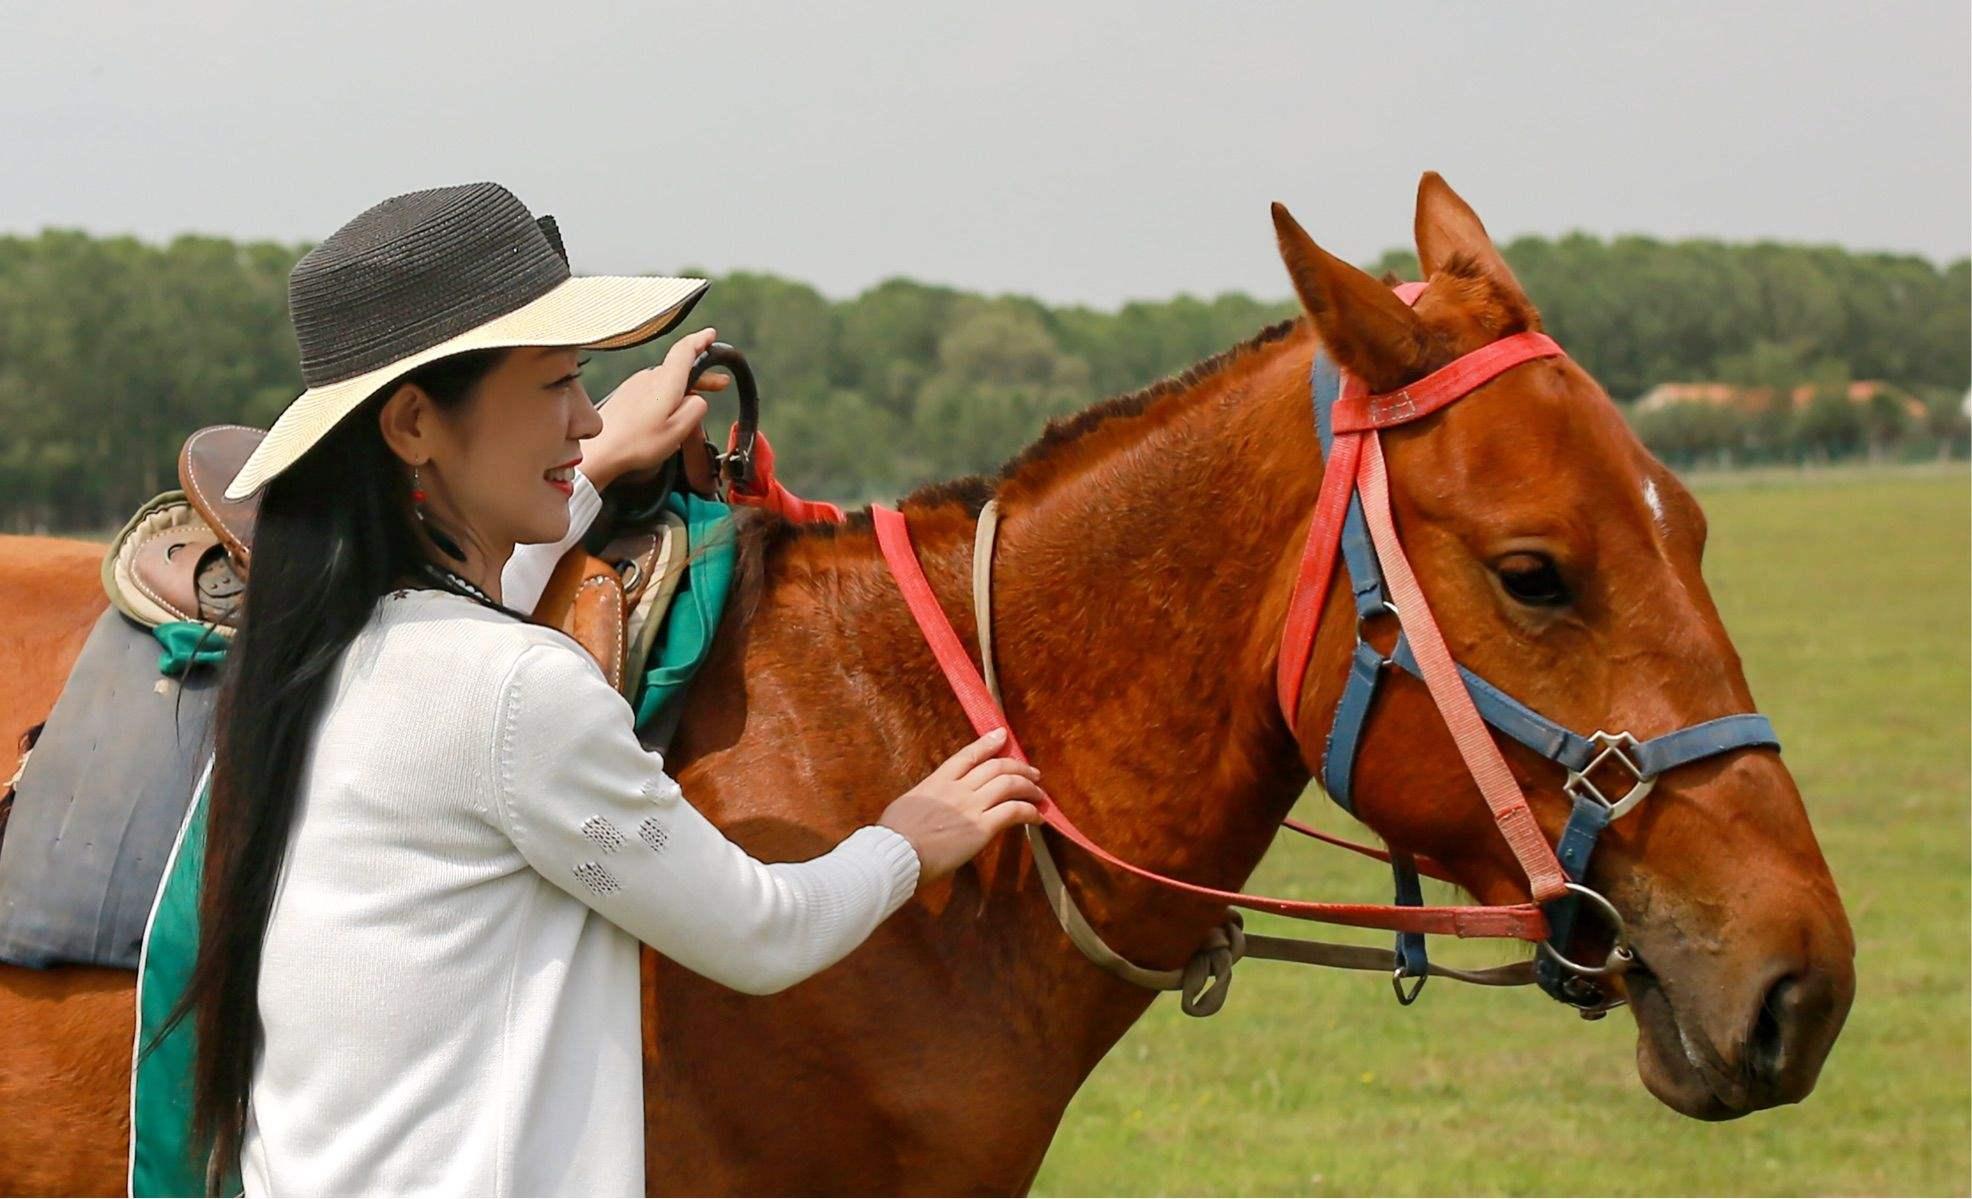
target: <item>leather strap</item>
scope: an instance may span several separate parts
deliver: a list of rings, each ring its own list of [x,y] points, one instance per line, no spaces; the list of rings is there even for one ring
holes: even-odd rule
[[[536,613],[582,645],[597,662],[613,689],[622,689],[626,651],[625,604],[621,580],[613,566],[576,546],[565,553],[557,564],[536,607]]]

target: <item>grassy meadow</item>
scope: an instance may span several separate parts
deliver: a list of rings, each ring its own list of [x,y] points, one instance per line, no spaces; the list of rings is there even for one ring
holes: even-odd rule
[[[1967,1194],[1972,1137],[1968,787],[1968,476],[1959,467],[1896,472],[1842,471],[1700,478],[1695,483],[1712,525],[1707,573],[1763,710],[1774,719],[1859,939],[1858,999],[1816,1091],[1804,1103],[1713,1126],[1679,1117],[1650,1097],[1634,1074],[1634,1024],[1626,1012],[1587,1024],[1537,993],[1488,991],[1435,980],[1415,1008],[1397,1008],[1385,979],[1256,962],[1241,965],[1227,1009],[1210,1020],[1189,1019],[1165,996],[1102,1064],[1071,1107],[1034,1188],[1038,1194]],[[1257,888],[1306,897],[1379,898],[1388,880],[1374,866],[1290,837],[1256,875]],[[1301,814],[1332,830],[1350,822],[1312,793]],[[1499,946],[1436,944],[1448,961],[1484,962]],[[1247,926],[1270,930],[1290,923],[1257,916]]]

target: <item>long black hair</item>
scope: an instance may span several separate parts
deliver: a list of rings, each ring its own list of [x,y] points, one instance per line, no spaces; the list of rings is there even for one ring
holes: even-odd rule
[[[449,356],[420,368],[374,394],[267,484],[258,507],[248,587],[224,666],[214,718],[214,749],[200,905],[200,945],[187,990],[164,1027],[192,1015],[195,1033],[193,1133],[219,1174],[229,1174],[240,1150],[259,1032],[257,993],[262,943],[294,818],[300,774],[333,668],[386,593],[403,577],[431,578],[420,566],[433,558],[419,539],[407,472],[383,439],[377,417],[384,402],[403,382],[418,384],[444,413],[461,409],[508,351],[496,349]],[[427,533],[441,547],[451,540],[433,519]]]

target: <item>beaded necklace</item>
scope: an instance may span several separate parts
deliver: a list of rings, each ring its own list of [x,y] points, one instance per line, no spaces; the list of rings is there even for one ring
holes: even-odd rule
[[[525,620],[527,616],[494,599],[480,587],[451,570],[422,558],[417,564],[418,569],[434,581],[447,585],[446,589],[463,593],[485,605]]]

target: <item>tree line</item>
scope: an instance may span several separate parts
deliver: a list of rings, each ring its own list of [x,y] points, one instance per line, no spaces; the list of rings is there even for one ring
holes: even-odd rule
[[[1503,251],[1555,336],[1622,402],[1661,382],[1715,380],[1782,388],[1811,384],[1817,398],[1800,409],[1753,416],[1695,407],[1634,415],[1643,437],[1674,463],[1964,453],[1963,397],[1972,378],[1972,284],[1964,258],[1941,268],[1919,257],[1810,246],[1575,236],[1516,239]],[[853,501],[894,495],[924,481],[993,467],[1038,434],[1047,419],[1175,372],[1297,311],[1293,302],[1237,295],[1129,303],[1112,311],[891,279],[843,301],[778,276],[740,271],[719,278],[686,327],[713,324],[755,362],[784,479],[800,493]],[[51,229],[32,237],[0,236],[0,530],[105,530],[175,481],[175,454],[187,432],[206,423],[238,422],[266,427],[302,387],[285,308],[286,275],[306,246],[185,235],[164,244]],[[1924,418],[1835,400],[1848,380],[1887,380],[1925,404]],[[596,356],[585,373],[594,397],[661,356],[661,345]],[[1415,257],[1395,251],[1368,267],[1415,278]]]

